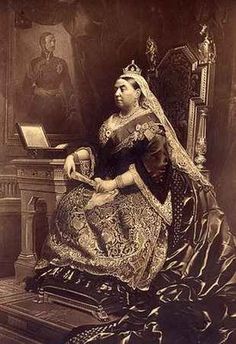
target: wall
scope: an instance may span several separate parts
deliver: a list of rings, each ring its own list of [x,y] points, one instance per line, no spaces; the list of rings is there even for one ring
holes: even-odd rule
[[[211,122],[212,127],[211,134],[211,147],[216,147],[210,151],[212,163],[212,169],[214,172],[214,182],[216,186],[217,193],[220,204],[225,211],[231,228],[236,234],[236,145],[236,32],[235,28],[236,18],[236,3],[231,1],[229,8],[227,22],[224,26],[224,30],[221,39],[222,44],[219,44],[219,55],[216,74],[215,103],[214,112],[214,117]]]
[[[0,277],[12,275],[14,274],[14,263],[20,251],[20,225],[21,221],[19,192],[15,175],[15,169],[10,162],[12,152],[14,156],[14,149],[11,150],[6,143],[6,112],[7,96],[6,85],[7,75],[8,31],[8,19],[6,2],[1,2],[0,5],[0,267]]]

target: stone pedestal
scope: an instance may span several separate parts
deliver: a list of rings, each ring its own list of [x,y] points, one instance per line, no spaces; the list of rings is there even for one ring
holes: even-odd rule
[[[37,258],[35,248],[35,235],[33,225],[33,221],[36,210],[37,202],[46,202],[46,211],[49,227],[53,215],[56,209],[58,203],[62,196],[67,190],[69,186],[69,181],[65,175],[63,169],[64,160],[60,159],[17,159],[13,161],[17,169],[17,178],[20,191],[21,201],[21,251],[15,263],[15,273],[17,282],[23,281],[26,276],[30,276],[34,273],[34,269]]]

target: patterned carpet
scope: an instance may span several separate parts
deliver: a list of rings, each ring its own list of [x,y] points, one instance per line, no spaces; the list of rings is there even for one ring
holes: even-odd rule
[[[0,327],[0,343],[3,344],[41,344],[41,342],[31,339],[27,338],[24,336],[20,334],[18,334],[14,331],[7,329],[1,326]]]

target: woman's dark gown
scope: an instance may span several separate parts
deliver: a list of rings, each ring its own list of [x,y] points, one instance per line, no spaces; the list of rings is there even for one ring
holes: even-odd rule
[[[224,215],[217,205],[213,189],[192,180],[171,163],[169,158],[164,129],[154,114],[145,112],[123,125],[112,127],[112,123],[118,119],[115,114],[101,127],[100,136],[102,146],[98,154],[96,175],[111,178],[130,170],[133,175],[136,184],[122,189],[112,202],[89,210],[84,210],[93,191],[84,185],[79,186],[63,198],[58,208],[54,226],[45,246],[42,258],[38,265],[37,283],[42,284],[49,278],[60,279],[75,284],[82,275],[85,280],[96,280],[97,288],[101,290],[106,286],[119,290],[120,295],[129,295],[129,302],[123,305],[126,310],[125,314],[118,323],[74,330],[66,343],[114,343],[145,344],[158,343],[163,344],[204,343],[236,343],[234,314],[236,309],[235,248],[234,238],[229,232]],[[84,229],[84,223],[89,225]],[[84,235],[89,230],[91,234]]]

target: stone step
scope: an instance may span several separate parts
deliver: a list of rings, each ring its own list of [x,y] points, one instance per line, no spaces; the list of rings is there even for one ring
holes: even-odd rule
[[[38,305],[41,307],[34,307],[33,298],[29,298],[22,301],[18,301],[10,304],[0,305],[0,323],[4,326],[11,329],[13,332],[22,334],[28,338],[37,339],[39,342],[48,344],[53,343],[61,342],[62,338],[70,331],[71,327],[61,324],[55,312],[54,320],[53,322],[51,318],[53,311],[49,308],[42,305]]]
[[[90,320],[91,316],[72,309],[71,308],[55,304],[42,304],[34,303],[34,297],[32,294],[29,298],[12,302],[4,305],[0,305],[0,323],[8,327],[17,332],[21,331],[25,335],[30,338],[36,338],[43,343],[49,344],[60,343],[65,336],[71,331],[73,327],[76,327],[83,323],[88,316],[87,323],[90,323],[93,319]]]
[[[73,328],[88,325],[97,325],[102,323],[100,321],[89,313],[78,309],[73,308],[73,305],[68,306],[56,303],[41,303],[35,302],[40,299],[34,294],[25,292],[23,288],[15,283],[13,279],[3,280],[0,279],[0,324],[2,331],[0,338],[0,343],[3,344],[26,344],[30,343],[51,344],[58,344],[62,343],[65,337],[70,333]],[[19,341],[19,338],[24,338],[25,341]],[[116,320],[113,316],[109,321]]]
[[[43,343],[36,340],[28,338],[25,335],[18,333],[15,331],[11,329],[0,325],[0,343],[3,344],[39,344]]]
[[[94,324],[95,325],[101,324],[101,322],[90,314],[83,311],[54,303],[44,303],[40,304],[34,302],[35,296],[29,293],[27,298],[25,295],[24,298],[16,300],[0,305],[0,323],[5,327],[9,328],[14,332],[20,333],[31,339],[37,339],[40,343],[49,344],[61,343],[67,334],[68,335],[73,328],[81,326]]]

